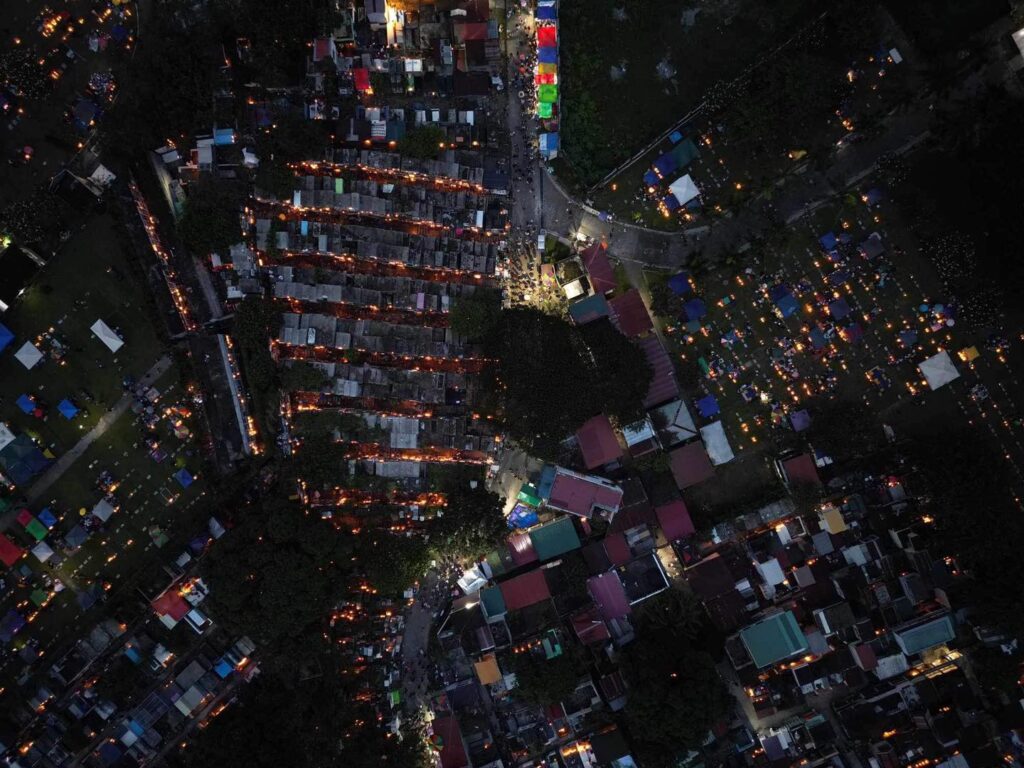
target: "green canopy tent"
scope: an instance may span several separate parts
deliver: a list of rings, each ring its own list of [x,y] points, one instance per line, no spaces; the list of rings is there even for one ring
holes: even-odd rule
[[[558,86],[553,84],[540,85],[538,89],[538,101],[542,103],[553,104],[558,101]]]
[[[38,541],[45,539],[48,534],[48,529],[37,519],[34,518],[25,526],[25,530]]]
[[[49,595],[45,590],[37,589],[31,593],[30,598],[33,603],[38,607],[40,607],[47,602]]]

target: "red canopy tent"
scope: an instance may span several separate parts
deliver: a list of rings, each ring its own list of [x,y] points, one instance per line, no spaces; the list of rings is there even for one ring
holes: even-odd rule
[[[535,83],[538,85],[543,85],[547,84],[552,85],[556,84],[556,76],[553,74],[537,74],[535,77]]]
[[[370,84],[369,73],[366,68],[354,68],[352,71],[355,89],[360,92],[364,92],[370,90]]]
[[[538,47],[548,47],[555,46],[557,42],[557,28],[553,26],[540,26],[537,30]]]
[[[16,545],[4,535],[0,533],[0,560],[8,567],[12,567],[21,557],[24,552],[24,550]]]
[[[33,519],[32,515],[27,509],[23,509],[19,511],[16,517],[17,522],[24,527],[28,525]]]

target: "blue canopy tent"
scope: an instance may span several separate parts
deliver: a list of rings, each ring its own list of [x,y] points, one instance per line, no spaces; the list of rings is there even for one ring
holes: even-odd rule
[[[69,399],[63,399],[58,405],[58,410],[63,417],[68,420],[72,420],[79,412],[79,410]]]
[[[0,323],[0,352],[2,352],[5,348],[11,344],[15,337],[13,333],[7,327]]]
[[[912,347],[916,342],[918,338],[918,334],[916,330],[902,330],[898,335],[899,343],[905,347]]]
[[[48,529],[52,529],[58,522],[56,517],[54,516],[49,507],[42,509],[38,514],[38,518]]]
[[[14,637],[19,632],[26,626],[27,622],[18,611],[11,609],[0,622],[0,639],[5,643],[9,643]]]
[[[674,131],[669,135],[669,140],[672,144],[676,144],[680,142],[683,138],[683,134],[679,131]]]
[[[670,290],[678,296],[682,296],[691,293],[692,289],[690,282],[690,276],[688,272],[684,271],[674,275],[668,279],[668,285]]]
[[[215,665],[214,669],[215,673],[222,679],[228,678],[235,668],[227,661],[222,659]]]
[[[857,323],[853,323],[842,330],[841,334],[845,341],[852,344],[860,342],[863,338],[864,332],[861,326]]]
[[[794,431],[799,432],[806,430],[811,425],[811,418],[807,410],[799,410],[790,414],[790,421]]]
[[[679,209],[681,205],[676,197],[672,194],[669,194],[663,198],[663,202],[666,207],[670,212],[674,212]]]
[[[692,298],[684,304],[684,313],[687,320],[699,320],[707,314],[706,306],[703,300],[699,298]]]
[[[815,327],[811,331],[809,335],[811,345],[815,350],[819,350],[823,348],[828,344],[824,332],[819,328]]]
[[[673,153],[669,152],[662,155],[655,160],[652,166],[655,171],[663,178],[671,174],[679,168],[678,162]]]
[[[720,413],[719,405],[716,398],[713,395],[709,394],[704,397],[696,401],[696,406],[701,416],[706,419],[712,418]]]
[[[23,413],[30,415],[34,412],[36,405],[33,399],[29,395],[23,394],[16,399],[16,404]]]
[[[552,46],[538,47],[538,62],[546,64],[558,64],[558,57],[557,48]]]
[[[837,239],[834,233],[830,231],[819,238],[819,243],[824,251],[831,251],[837,246]]]
[[[538,6],[535,12],[535,19],[542,21],[553,21],[557,19],[557,9],[556,5],[553,4],[549,5],[538,5]]]
[[[65,543],[70,547],[75,548],[81,546],[89,538],[89,534],[83,526],[77,524],[67,532],[64,537]]]
[[[867,205],[874,206],[878,204],[882,201],[883,197],[882,191],[876,187],[868,190],[865,194],[863,198]]]
[[[194,480],[191,474],[184,468],[173,474],[173,477],[183,489],[187,489],[192,484]]]
[[[845,270],[836,270],[826,277],[828,283],[833,286],[838,286],[843,284],[849,279],[849,273]]]
[[[120,24],[112,26],[111,33],[111,37],[118,43],[123,43],[127,41],[129,36],[129,30],[124,26]]]
[[[659,184],[661,180],[655,172],[651,170],[645,172],[643,177],[643,181],[646,187],[655,187]]]
[[[832,317],[836,320],[842,320],[850,314],[851,310],[847,301],[843,298],[838,298],[828,304],[829,311]]]
[[[771,297],[784,318],[790,317],[797,312],[799,308],[799,304],[792,294],[788,286],[781,284],[772,288],[770,292]]]

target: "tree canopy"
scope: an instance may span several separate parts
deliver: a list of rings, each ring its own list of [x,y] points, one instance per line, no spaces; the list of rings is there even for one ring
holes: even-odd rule
[[[480,341],[487,337],[498,320],[501,310],[501,297],[497,291],[485,289],[478,289],[471,294],[459,297],[455,300],[450,313],[450,320],[452,331],[472,341]]]
[[[503,500],[496,494],[488,491],[480,481],[475,489],[461,484],[449,489],[443,515],[436,520],[431,531],[431,543],[442,553],[465,559],[473,559],[489,552],[508,536],[509,531],[503,512]]]
[[[515,656],[512,671],[516,674],[517,684],[514,693],[515,697],[527,703],[542,707],[555,704],[570,696],[575,690],[581,678],[581,671],[575,659],[567,652],[550,660],[533,652],[524,652]]]
[[[204,176],[189,186],[183,214],[178,225],[181,237],[190,250],[197,256],[205,256],[212,252],[224,251],[241,240],[240,210],[242,199],[242,191],[236,183],[209,176]]]
[[[441,151],[441,146],[445,140],[445,134],[440,128],[430,125],[424,125],[409,130],[399,142],[398,148],[403,154],[422,159],[432,159],[437,158]]]
[[[643,352],[606,321],[590,323],[581,330],[556,317],[529,308],[515,308],[503,312],[486,342],[488,356],[498,359],[496,378],[490,382],[502,410],[502,417],[507,434],[525,449],[542,458],[553,458],[558,455],[560,443],[591,417],[602,412],[624,424],[642,416],[642,400],[649,386],[651,371]]]
[[[359,557],[366,572],[367,579],[381,594],[396,596],[423,577],[430,565],[431,553],[426,541],[420,537],[412,537],[392,534],[382,531],[371,533],[360,538]]]
[[[308,515],[288,501],[271,497],[247,515],[231,534],[218,543],[202,562],[202,573],[212,589],[208,598],[211,613],[231,632],[249,635],[256,643],[272,652],[278,652],[324,618],[326,611],[341,597],[344,581],[344,568],[349,562],[349,543],[326,522]]]

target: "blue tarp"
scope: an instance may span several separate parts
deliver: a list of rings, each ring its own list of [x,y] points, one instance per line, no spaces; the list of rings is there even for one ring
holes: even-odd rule
[[[557,48],[552,46],[538,47],[538,63],[554,64],[558,64],[558,55]]]
[[[537,492],[539,497],[545,501],[549,499],[556,474],[556,466],[548,464],[544,466],[541,472],[540,478],[537,484]]]
[[[193,478],[189,472],[185,469],[181,469],[172,476],[183,488],[187,489],[193,482]]]
[[[850,314],[851,310],[847,302],[844,298],[838,298],[828,304],[830,315],[836,320],[842,320]]]
[[[525,529],[537,524],[539,520],[536,510],[526,504],[517,503],[508,517],[508,524],[509,528],[517,529]]]
[[[716,398],[713,395],[709,394],[695,402],[696,406],[701,416],[706,419],[712,418],[720,413],[719,405]]]
[[[790,294],[788,294],[776,302],[778,308],[785,319],[797,313],[799,309],[799,304],[795,298]]]
[[[38,518],[48,529],[52,529],[58,522],[56,518],[48,507],[41,510],[38,514]]]
[[[23,413],[30,415],[34,412],[36,406],[34,401],[29,395],[23,394],[16,399],[16,404]]]
[[[699,320],[707,314],[706,306],[703,300],[699,298],[692,298],[684,304],[684,313],[687,320]]]
[[[646,187],[657,187],[660,183],[660,179],[654,171],[649,170],[645,173],[643,177],[643,181]]]
[[[58,405],[58,410],[65,419],[70,420],[74,418],[78,414],[79,410],[74,404],[67,399],[63,399]]]
[[[669,278],[668,285],[672,292],[679,296],[687,295],[692,292],[692,287],[689,280],[690,274],[684,271],[676,274]]]
[[[302,220],[300,223],[300,234],[303,236],[307,236],[309,232],[309,222],[306,220]]]
[[[7,327],[0,323],[0,352],[2,352],[15,338],[13,333]]]
[[[217,675],[222,679],[227,679],[233,671],[233,666],[228,662],[222,659],[215,665],[214,670]]]
[[[124,652],[124,655],[131,661],[135,664],[138,664],[142,661],[141,656],[138,651],[135,647],[127,647]]]

